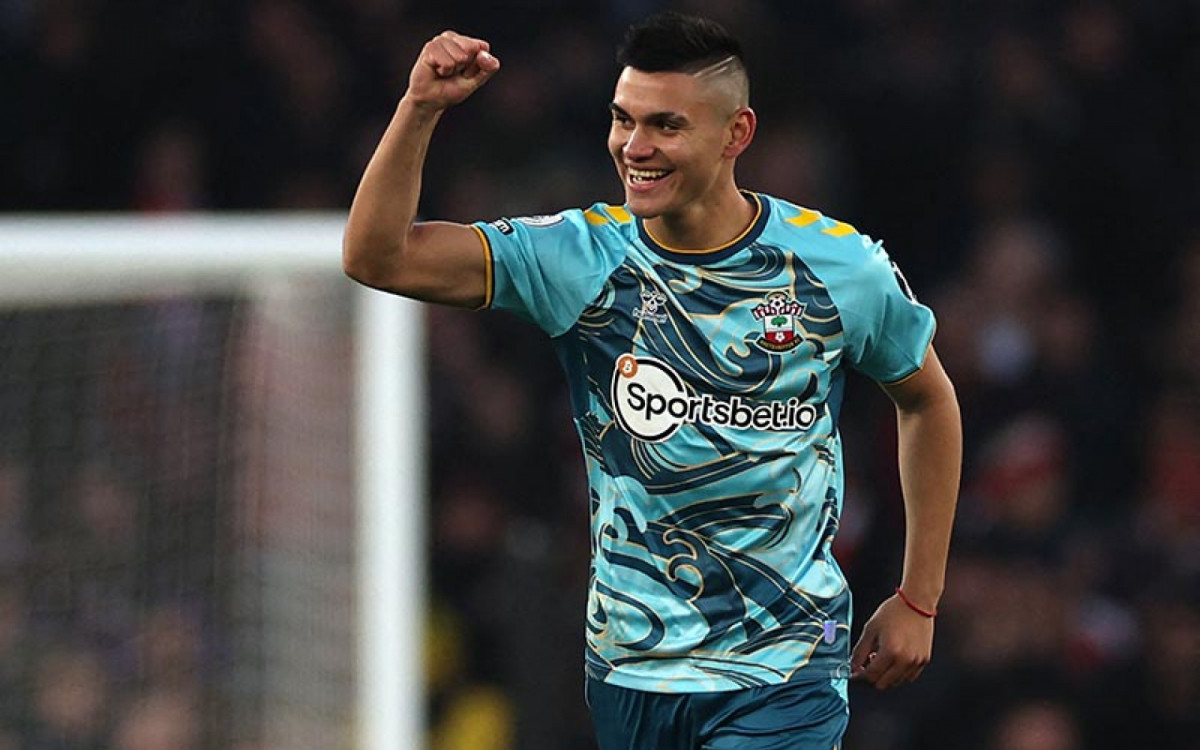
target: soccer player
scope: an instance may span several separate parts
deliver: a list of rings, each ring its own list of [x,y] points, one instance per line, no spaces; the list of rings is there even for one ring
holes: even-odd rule
[[[608,146],[625,191],[625,203],[475,223],[416,222],[422,165],[435,125],[448,108],[463,101],[501,69],[487,42],[448,31],[426,43],[410,75],[409,86],[363,176],[350,212],[344,243],[344,270],[362,284],[417,299],[465,307],[510,309],[550,335],[566,373],[589,479],[592,559],[587,619],[586,692],[601,750],[831,750],[840,744],[848,719],[847,680],[855,677],[882,689],[912,681],[930,659],[936,606],[942,591],[960,470],[961,436],[956,395],[932,348],[934,315],[916,300],[880,243],[816,211],[736,186],[733,166],[756,132],[740,45],[717,24],[695,17],[662,13],[630,28],[620,53]],[[838,418],[847,369],[853,368],[878,381],[894,402],[898,414],[899,468],[906,515],[905,554],[895,595],[882,602],[850,649],[850,593],[831,551],[844,499]]]

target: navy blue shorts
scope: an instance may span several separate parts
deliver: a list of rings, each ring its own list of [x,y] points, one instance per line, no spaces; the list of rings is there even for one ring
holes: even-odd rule
[[[600,750],[837,750],[847,726],[849,713],[844,680],[798,683],[723,692],[668,694],[637,691],[587,679],[586,694]]]

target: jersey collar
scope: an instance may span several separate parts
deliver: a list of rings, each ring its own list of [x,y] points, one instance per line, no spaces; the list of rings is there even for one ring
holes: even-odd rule
[[[636,222],[638,234],[643,243],[657,254],[669,260],[680,263],[699,265],[714,263],[725,259],[756,241],[766,226],[770,211],[770,204],[755,192],[743,191],[743,195],[755,208],[755,217],[743,233],[726,244],[713,248],[694,250],[684,250],[671,248],[660,243],[647,230],[643,219],[637,218]]]

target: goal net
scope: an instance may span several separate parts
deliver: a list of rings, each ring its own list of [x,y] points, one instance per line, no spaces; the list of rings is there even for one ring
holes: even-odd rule
[[[141,750],[415,748],[422,746],[419,649],[423,559],[420,324],[414,305],[354,286],[339,273],[342,216],[243,216],[221,218],[19,217],[0,220],[0,696],[0,750],[47,745]]]

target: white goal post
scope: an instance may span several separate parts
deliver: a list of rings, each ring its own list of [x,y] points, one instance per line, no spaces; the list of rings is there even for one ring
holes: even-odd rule
[[[292,299],[283,312],[305,311],[288,289],[321,287],[322,293],[345,301],[353,343],[353,403],[344,403],[353,444],[348,454],[357,534],[353,555],[353,627],[354,717],[343,731],[347,746],[375,750],[424,746],[422,640],[422,620],[425,607],[425,478],[423,322],[418,304],[359,287],[341,275],[340,260],[344,214],[262,214],[148,216],[98,215],[0,215],[0,310],[38,309],[188,295],[229,294],[251,300]]]

